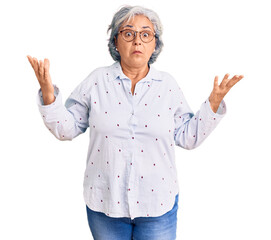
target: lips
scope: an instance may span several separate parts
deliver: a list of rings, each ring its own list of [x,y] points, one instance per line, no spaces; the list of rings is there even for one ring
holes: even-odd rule
[[[142,54],[142,52],[137,50],[132,53],[134,54]]]

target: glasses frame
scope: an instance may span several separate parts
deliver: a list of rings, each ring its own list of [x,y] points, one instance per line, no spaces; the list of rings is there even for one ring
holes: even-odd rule
[[[120,34],[122,36],[123,40],[127,41],[125,42],[130,42],[134,40],[136,37],[137,33],[139,33],[140,37],[140,38],[142,41],[142,42],[146,43],[150,43],[155,37],[156,39],[156,33],[150,30],[147,30],[148,31],[152,33],[153,34],[153,38],[149,41],[147,42],[143,40],[141,36],[142,32],[146,31],[146,30],[140,31],[136,31],[129,29],[124,29],[118,32],[118,34]],[[129,41],[128,41],[125,39],[124,38],[122,34],[123,31],[125,31],[128,30],[134,33],[133,35],[133,39]]]

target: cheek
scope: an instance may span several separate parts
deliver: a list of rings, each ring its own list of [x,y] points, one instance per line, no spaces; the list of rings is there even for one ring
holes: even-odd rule
[[[129,51],[129,45],[125,43],[119,42],[118,45],[118,49],[120,54],[127,54]]]
[[[154,53],[155,48],[155,44],[151,45],[153,46],[150,46],[148,51],[149,55],[152,55],[153,51]]]

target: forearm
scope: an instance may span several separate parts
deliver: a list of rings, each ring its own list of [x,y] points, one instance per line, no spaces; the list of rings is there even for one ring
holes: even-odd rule
[[[85,131],[87,127],[85,123],[80,123],[87,117],[80,116],[75,113],[75,109],[73,113],[66,108],[63,104],[61,94],[56,86],[54,94],[55,101],[50,104],[46,104],[42,102],[43,94],[41,90],[39,90],[38,98],[38,102],[39,110],[42,116],[44,123],[49,130],[57,139],[62,140],[71,140],[77,136]]]
[[[210,134],[215,128],[226,113],[226,107],[224,101],[219,106],[216,113],[212,110],[210,102],[207,99],[201,106],[200,110],[194,115],[187,116],[182,116],[182,118],[185,118],[183,124],[180,124],[179,128],[176,129],[175,136],[176,141],[177,145],[186,149],[193,149],[199,146]]]

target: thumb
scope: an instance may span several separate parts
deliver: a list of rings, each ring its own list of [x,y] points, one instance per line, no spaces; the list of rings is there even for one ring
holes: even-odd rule
[[[46,79],[49,75],[49,70],[50,64],[49,59],[45,58],[44,61],[44,71],[45,77]]]

